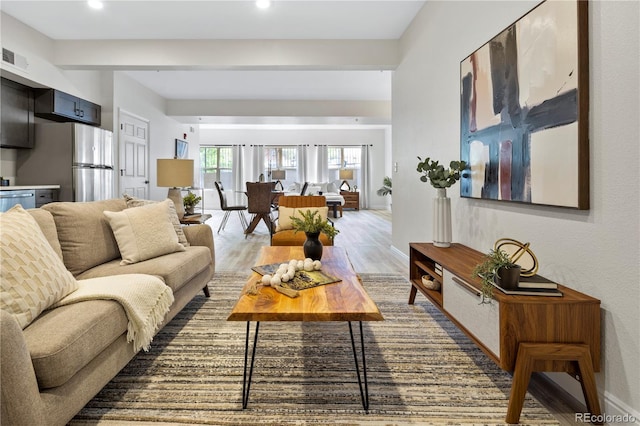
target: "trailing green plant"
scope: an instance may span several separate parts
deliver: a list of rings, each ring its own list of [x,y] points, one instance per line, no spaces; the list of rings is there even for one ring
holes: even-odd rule
[[[317,233],[319,232],[324,234],[331,239],[335,237],[340,231],[330,224],[328,220],[322,218],[317,210],[305,210],[301,209],[298,210],[300,217],[296,216],[290,216],[292,223],[295,232],[301,231],[307,233]]]
[[[461,178],[461,174],[468,164],[464,161],[451,161],[448,170],[436,160],[432,160],[428,156],[424,161],[418,156],[417,172],[422,173],[419,179],[423,182],[430,182],[434,188],[449,188]]]
[[[202,197],[195,194],[188,190],[188,194],[183,197],[183,202],[185,209],[189,209],[194,207],[201,201]]]
[[[506,252],[500,249],[494,250],[493,249],[484,257],[483,261],[474,268],[472,275],[481,278],[482,282],[481,295],[481,303],[490,303],[493,298],[494,283],[497,275],[500,268],[507,268],[518,267],[518,265],[514,263]]]
[[[385,176],[383,180],[383,186],[377,190],[377,195],[381,196],[392,195],[392,181],[390,177],[386,176]]]

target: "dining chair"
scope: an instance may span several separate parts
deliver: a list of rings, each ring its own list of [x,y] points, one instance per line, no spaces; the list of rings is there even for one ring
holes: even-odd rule
[[[324,209],[324,216],[326,217],[328,213],[328,209],[325,196],[305,196],[294,195],[290,196],[281,196],[280,199],[279,207],[289,209],[300,209],[317,210]],[[306,236],[304,232],[295,232],[293,228],[283,227],[283,223],[281,220],[271,236],[270,244],[273,246],[298,246],[303,244],[306,240]],[[324,246],[334,246],[334,240],[321,233],[320,240]],[[333,222],[327,218],[328,222],[333,226]],[[279,216],[283,213],[280,210]]]
[[[237,211],[239,216],[243,232],[247,229],[248,223],[243,211],[247,210],[247,205],[234,205],[230,206],[228,205],[226,195],[222,182],[218,182],[214,182],[214,183],[219,196],[221,209],[225,212],[224,216],[217,231],[219,234],[221,230],[224,230],[229,217],[232,211]]]
[[[274,195],[273,190],[273,184],[270,182],[246,182],[248,208],[248,212],[253,215],[250,223],[245,232],[245,236],[253,232],[260,221],[263,220],[270,234],[272,231],[273,221],[271,216],[273,199]]]

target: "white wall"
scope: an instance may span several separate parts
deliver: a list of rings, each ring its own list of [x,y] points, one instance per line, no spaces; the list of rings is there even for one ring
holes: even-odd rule
[[[119,129],[119,111],[124,111],[149,121],[149,172],[150,188],[149,199],[160,200],[166,198],[168,189],[156,187],[157,178],[156,159],[161,158],[173,158],[175,151],[175,138],[183,139],[183,134],[187,133],[185,126],[166,116],[166,100],[154,92],[135,81],[122,72],[115,71],[113,75],[114,98],[113,103],[115,107],[114,116],[114,128]],[[189,157],[195,159],[197,165],[198,157],[197,140],[188,135],[187,141],[190,142]],[[114,135],[117,140],[117,131]],[[197,169],[194,176],[198,175]]]
[[[640,228],[638,119],[639,81],[639,2],[591,1],[590,6],[590,116],[591,210],[585,211],[465,199],[459,199],[459,188],[451,188],[453,216],[453,239],[485,253],[499,237],[510,237],[530,243],[540,262],[540,274],[602,300],[602,371],[596,376],[604,412],[609,414],[630,413],[640,420],[640,376],[637,359],[640,349],[638,309],[640,298]],[[429,184],[420,183],[415,168],[417,155],[434,157],[447,162],[459,158],[459,62],[527,11],[538,2],[435,1],[427,3],[402,39],[403,57],[393,79],[393,161],[399,164],[399,171],[393,174],[394,184],[393,247],[407,254],[409,241],[430,241],[432,199],[436,193]],[[568,375],[552,374],[552,378],[583,401],[580,388]]]
[[[54,65],[53,60],[55,45],[54,41],[5,13],[1,13],[1,33],[2,47],[9,49],[20,55],[24,56],[29,64],[26,71],[2,62],[3,77],[7,72],[11,74],[10,78],[33,87],[51,87],[83,98],[101,105],[104,100],[102,90],[99,71],[68,71]]]
[[[382,185],[382,181],[387,171],[390,158],[386,154],[389,149],[390,141],[388,136],[389,130],[384,128],[376,129],[293,129],[262,128],[257,129],[200,129],[200,144],[205,145],[262,145],[294,145],[309,144],[311,149],[315,144],[330,145],[358,146],[366,144],[371,144],[371,162],[372,166],[371,187],[369,193],[370,209],[387,209],[388,201],[387,197],[381,197],[376,194],[376,190]],[[211,208],[208,200],[215,200],[218,196],[212,196],[207,192],[207,208]],[[315,162],[315,158],[309,158],[313,169]]]

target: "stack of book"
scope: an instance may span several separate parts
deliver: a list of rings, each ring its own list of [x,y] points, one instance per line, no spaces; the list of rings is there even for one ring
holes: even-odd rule
[[[536,275],[529,277],[521,277],[517,289],[506,290],[496,285],[497,288],[506,294],[517,295],[526,295],[549,296],[561,297],[562,293],[558,288],[558,284],[552,281],[538,275]]]

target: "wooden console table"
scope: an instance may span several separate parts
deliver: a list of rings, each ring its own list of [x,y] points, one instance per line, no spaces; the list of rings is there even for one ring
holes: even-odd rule
[[[357,210],[359,210],[359,192],[355,191],[342,191],[341,190],[340,195],[342,195],[345,201],[344,205],[341,207],[346,208],[351,208]]]
[[[531,373],[535,371],[565,371],[580,380],[588,411],[597,416],[601,414],[594,373],[600,370],[600,301],[559,284],[558,289],[563,293],[563,297],[527,296],[516,296],[504,294],[494,289],[494,300],[489,304],[480,304],[481,280],[472,276],[473,269],[484,258],[482,253],[460,244],[453,244],[448,248],[438,248],[430,243],[410,243],[410,278],[412,286],[409,297],[409,304],[413,304],[418,291],[426,297],[483,350],[500,368],[513,373],[513,380],[506,419],[506,423],[518,423]],[[423,285],[420,278],[425,274],[441,284],[440,290],[431,290]]]

